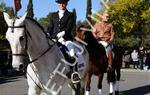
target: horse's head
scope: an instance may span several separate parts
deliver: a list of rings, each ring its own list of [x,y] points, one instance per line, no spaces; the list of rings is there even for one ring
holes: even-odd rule
[[[90,45],[92,45],[96,43],[97,43],[97,41],[94,37],[91,31],[93,31],[87,27],[89,26],[87,26],[81,25],[77,27],[76,37],[77,35],[77,37]]]
[[[77,27],[76,35],[79,39],[84,40],[85,38],[85,34],[86,30],[84,30],[84,26],[82,25],[81,25]]]
[[[9,15],[6,13],[4,13],[4,18],[8,26],[8,29],[6,33],[6,38],[8,41],[11,47],[12,53],[12,58],[13,56],[12,63],[13,67],[18,70],[20,65],[24,63],[25,59],[24,61],[25,58],[24,56],[25,54],[25,32],[24,34],[25,28],[24,23],[27,13],[23,16],[20,18],[15,18],[11,19]]]

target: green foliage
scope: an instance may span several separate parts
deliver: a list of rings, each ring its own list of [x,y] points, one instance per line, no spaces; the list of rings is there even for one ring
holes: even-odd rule
[[[8,42],[5,37],[5,36],[7,29],[8,28],[3,16],[3,12],[4,10],[11,16],[9,17],[14,17],[14,15],[13,8],[11,7],[6,7],[4,3],[3,6],[1,3],[0,6],[0,50],[6,48],[10,47],[9,46]]]
[[[126,44],[130,46],[137,46],[145,45],[149,44],[147,40],[148,37],[150,33],[150,0],[117,0],[114,2],[109,3],[110,9],[109,11],[108,11],[111,17],[110,20],[114,26],[114,28],[116,32],[118,41],[116,42],[122,42],[122,44]],[[139,40],[136,40],[137,39]],[[121,40],[123,41],[120,41]],[[133,44],[130,44],[131,43]]]
[[[41,18],[37,21],[40,23],[40,26],[41,24],[45,31],[47,29],[49,22],[48,23],[48,18]]]
[[[91,12],[92,6],[92,1],[91,0],[87,0],[87,4],[86,13],[86,17],[91,23],[91,18],[87,16],[90,15],[93,13]]]
[[[52,12],[51,12],[46,16],[48,17],[41,18],[38,20],[37,21],[43,26],[41,27],[45,27],[44,28],[47,32],[47,29],[49,24],[49,20],[50,20],[52,16]]]
[[[72,18],[74,19],[74,23],[75,25],[74,25],[72,30],[71,33],[75,38],[76,33],[76,17],[77,19],[76,11],[77,10],[73,9],[73,17]]]
[[[0,35],[0,40],[5,40],[5,38],[6,40],[5,35]]]

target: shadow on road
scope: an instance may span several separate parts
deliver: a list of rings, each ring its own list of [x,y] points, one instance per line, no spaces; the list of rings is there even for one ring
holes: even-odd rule
[[[7,82],[12,82],[19,81],[19,78],[24,76],[25,74],[22,72],[13,72],[11,75],[7,76],[1,76],[0,79],[0,84],[9,83]]]
[[[150,85],[145,85],[145,86],[134,88],[129,90],[123,91],[122,90],[120,95],[144,95],[150,93]]]

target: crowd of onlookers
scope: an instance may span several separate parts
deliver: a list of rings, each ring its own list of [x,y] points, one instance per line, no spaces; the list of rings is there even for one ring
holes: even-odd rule
[[[149,50],[147,49],[148,50],[141,48],[139,49],[126,49],[124,52],[123,57],[123,61],[124,65],[123,68],[131,68],[145,70],[150,70],[150,48]],[[11,59],[12,61],[11,57],[12,58],[10,54],[10,52],[2,51],[0,51],[0,77],[3,73],[5,75],[6,73],[6,76],[9,72],[7,71],[12,70]]]
[[[124,67],[127,68],[131,68],[132,65],[132,68],[137,69],[145,70],[143,69],[147,70],[150,69],[150,50],[144,50],[143,47],[138,49],[134,49],[130,50],[130,49],[125,50],[124,55],[123,53],[123,57]]]

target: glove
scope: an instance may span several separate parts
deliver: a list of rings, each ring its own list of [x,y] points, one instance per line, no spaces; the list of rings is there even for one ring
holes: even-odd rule
[[[52,41],[57,42],[57,40],[56,39],[52,39]]]
[[[62,37],[58,39],[58,43],[59,42],[64,45],[65,45],[65,42],[64,37],[63,39]]]
[[[65,35],[65,31],[61,31],[63,32],[59,32],[57,35],[57,38],[61,38]]]

